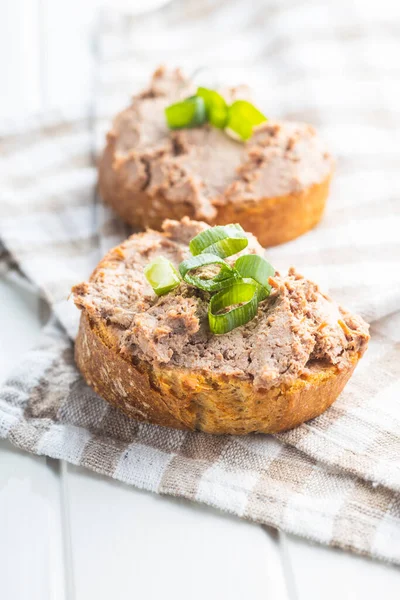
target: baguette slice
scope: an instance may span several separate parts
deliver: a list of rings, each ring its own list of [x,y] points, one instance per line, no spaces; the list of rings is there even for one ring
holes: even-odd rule
[[[205,325],[204,301],[184,283],[172,293],[157,299],[144,278],[143,268],[154,256],[168,254],[169,260],[182,260],[187,252],[188,239],[207,225],[185,219],[179,223],[172,221],[165,223],[165,233],[151,231],[134,235],[120,246],[111,250],[99,264],[88,282],[74,286],[75,303],[82,311],[79,333],[75,345],[76,362],[86,381],[99,395],[134,419],[164,426],[220,434],[272,433],[287,430],[319,415],[329,407],[341,392],[366,348],[369,337],[367,324],[359,317],[353,316],[320,293],[317,286],[292,271],[287,278],[276,276],[275,285],[281,284],[259,308],[259,315],[249,323],[223,336],[211,336]],[[248,250],[254,253],[264,252],[251,235]],[[316,314],[308,329],[301,330],[314,309]],[[192,355],[191,351],[199,348],[201,353]],[[276,325],[279,339],[273,338]],[[246,351],[251,358],[242,361]]]
[[[207,125],[191,129],[169,131],[165,121],[164,108],[179,98],[195,93],[190,82],[178,70],[170,71],[159,69],[154,75],[149,88],[134,98],[130,106],[117,115],[107,137],[107,143],[99,164],[99,190],[102,197],[126,222],[136,228],[151,228],[160,230],[164,219],[169,218],[179,220],[185,216],[206,222],[211,225],[239,222],[245,230],[253,233],[264,247],[280,244],[300,236],[315,226],[323,215],[333,171],[333,160],[315,131],[309,124],[289,122],[266,122],[257,127],[252,137],[245,144],[230,139],[225,132]],[[243,93],[243,87],[226,90],[225,95],[230,103]]]

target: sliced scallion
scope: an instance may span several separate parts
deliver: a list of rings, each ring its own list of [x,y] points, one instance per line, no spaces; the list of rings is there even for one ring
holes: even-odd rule
[[[203,98],[199,96],[192,96],[180,102],[171,105],[165,108],[165,113],[168,126],[171,129],[175,129],[195,127],[204,124],[207,118],[205,103]]]
[[[221,258],[213,254],[204,253],[192,257],[182,262],[179,266],[179,270],[182,277],[186,282],[198,288],[211,292],[220,290],[231,284],[238,275],[235,270],[231,267]],[[210,265],[220,265],[220,272],[215,276],[211,278],[200,277],[202,276],[191,274],[192,271]]]
[[[268,279],[275,274],[275,270],[265,259],[258,255],[252,255],[248,254],[238,258],[235,263],[235,268],[242,278],[251,278],[261,286],[259,296],[259,300],[263,299],[268,296],[271,290],[271,287],[268,282]]]
[[[146,278],[152,287],[155,293],[159,296],[166,294],[178,286],[180,282],[179,274],[173,265],[164,257],[160,256],[155,259],[144,268],[144,273]]]
[[[236,139],[247,140],[252,136],[254,127],[268,120],[252,103],[244,100],[237,100],[229,107],[227,123],[225,129],[227,134]]]
[[[248,244],[248,240],[242,227],[238,224],[232,224],[224,226],[217,226],[207,229],[200,233],[191,240],[189,246],[192,255],[196,256],[201,253],[206,252],[209,254],[214,254],[222,258],[227,257],[243,250]]]
[[[208,313],[209,324],[211,332],[215,334],[224,334],[252,320],[257,315],[258,301],[258,285],[245,282],[238,282],[217,293],[211,298]]]
[[[204,100],[207,118],[210,124],[217,128],[223,129],[226,126],[228,117],[228,106],[224,98],[216,91],[203,87],[199,87],[196,94]]]

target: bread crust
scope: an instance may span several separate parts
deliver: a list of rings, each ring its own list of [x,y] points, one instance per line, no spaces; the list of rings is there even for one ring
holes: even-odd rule
[[[360,357],[358,353],[354,352],[347,367],[339,370],[336,366],[320,363],[289,386],[281,386],[265,390],[256,390],[251,381],[227,376],[211,372],[204,373],[176,367],[158,366],[139,360],[135,364],[118,354],[117,341],[110,332],[105,322],[90,320],[87,314],[83,311],[75,347],[76,362],[86,381],[99,395],[134,419],[169,427],[190,430],[199,430],[214,434],[246,434],[251,432],[274,433],[290,429],[321,414],[334,402],[350,377]]]
[[[274,246],[296,238],[314,227],[321,220],[329,192],[332,173],[322,181],[314,184],[298,192],[278,197],[266,197],[253,201],[246,200],[227,203],[216,207],[217,213],[213,219],[201,218],[211,225],[239,222],[245,230],[253,233],[264,247]],[[169,202],[160,193],[152,196],[145,191],[130,188],[122,171],[113,168],[115,152],[115,136],[109,136],[99,167],[99,190],[103,200],[113,208],[121,218],[134,227],[160,230],[163,221],[168,218],[178,220],[185,216],[193,219],[197,218],[193,204],[182,202]]]

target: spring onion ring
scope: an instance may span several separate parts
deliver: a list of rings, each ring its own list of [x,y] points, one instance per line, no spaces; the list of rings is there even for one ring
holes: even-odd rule
[[[197,91],[197,96],[203,98],[205,105],[208,122],[215,127],[220,129],[224,129],[227,123],[228,117],[228,106],[224,98],[216,91],[203,87],[199,87]]]
[[[205,230],[200,233],[191,240],[189,246],[191,252],[194,257],[202,253],[206,252],[209,254],[214,254],[222,258],[227,257],[240,251],[247,247],[248,240],[242,227],[238,224],[233,224],[224,226],[216,226]]]
[[[144,275],[152,287],[155,293],[159,296],[163,295],[171,291],[180,284],[179,274],[173,265],[164,257],[160,256],[155,259],[144,268]]]
[[[265,259],[258,255],[252,255],[245,255],[238,258],[235,263],[235,268],[242,278],[251,278],[261,286],[259,297],[259,301],[265,298],[270,294],[271,288],[268,282],[269,277],[275,275],[275,270]]]
[[[212,333],[217,334],[224,334],[252,320],[257,315],[258,301],[258,285],[254,283],[238,282],[217,293],[211,298],[208,311],[209,326]],[[230,307],[234,307],[226,312],[220,312]]]
[[[225,129],[226,133],[235,139],[246,140],[252,136],[254,127],[268,120],[254,105],[247,101],[243,100],[237,100],[228,108],[228,117]]]
[[[206,106],[203,98],[199,96],[192,96],[180,102],[171,105],[165,108],[165,113],[168,126],[171,129],[189,128],[199,126],[205,123],[207,117],[206,114]]]
[[[186,282],[196,287],[206,291],[212,292],[220,290],[232,284],[232,283],[238,275],[235,270],[231,267],[221,258],[213,254],[203,253],[183,261],[179,266],[179,270],[182,277]],[[199,275],[194,275],[190,274],[190,271],[212,264],[220,265],[220,271],[216,276],[210,279],[203,278]]]

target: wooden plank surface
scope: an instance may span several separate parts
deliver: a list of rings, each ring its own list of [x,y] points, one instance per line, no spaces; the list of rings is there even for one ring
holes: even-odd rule
[[[167,598],[199,600],[206,598],[225,598],[284,599],[288,598],[280,556],[278,540],[257,525],[236,519],[207,507],[168,497],[162,497],[124,485],[70,466],[68,474],[74,571],[77,584],[77,600],[92,598],[107,600],[111,597],[122,598],[124,590],[132,589],[142,598]],[[95,556],[95,561],[86,559]]]
[[[311,598],[327,600],[369,600],[382,598],[382,600],[398,600],[400,596],[400,573],[399,569],[380,562],[374,561],[349,553],[310,543],[293,536],[287,536],[288,542],[288,550],[296,587],[298,600],[307,600]]]
[[[20,600],[66,600],[65,591],[65,566],[63,548],[63,538],[60,497],[60,485],[57,462],[43,457],[29,456],[1,440],[0,445],[0,556],[1,598]]]

